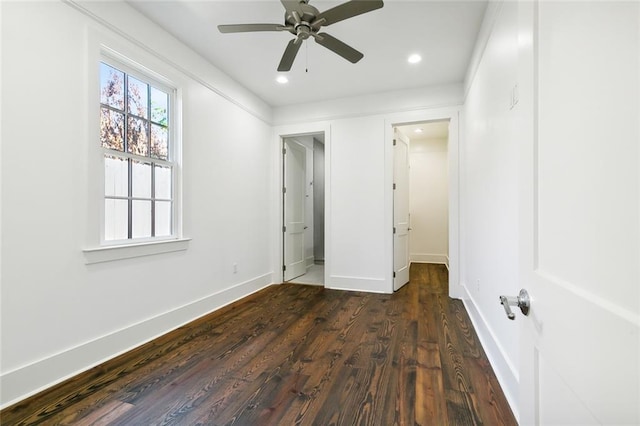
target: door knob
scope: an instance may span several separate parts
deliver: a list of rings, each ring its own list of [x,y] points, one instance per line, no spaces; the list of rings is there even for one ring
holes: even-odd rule
[[[530,308],[530,298],[527,291],[525,289],[521,289],[517,297],[509,297],[502,295],[499,297],[500,301],[504,308],[508,318],[511,320],[515,320],[515,314],[511,310],[510,306],[518,306],[523,314],[526,316],[528,315]]]

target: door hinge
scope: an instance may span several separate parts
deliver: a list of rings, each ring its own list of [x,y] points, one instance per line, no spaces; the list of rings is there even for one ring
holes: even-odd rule
[[[286,226],[283,226],[283,232],[286,232]]]
[[[283,194],[287,193],[286,192],[286,187],[283,187]]]
[[[396,231],[396,227],[393,227],[393,232],[395,235]]]
[[[286,148],[283,148],[282,150],[282,154],[285,155],[286,153]]]
[[[396,142],[397,143],[395,138],[394,140],[393,138],[393,146],[396,146]]]
[[[286,270],[286,265],[283,265],[283,272],[287,271]]]
[[[396,272],[394,270],[393,274],[393,278],[397,277],[396,276]]]
[[[393,183],[393,190],[396,190],[396,183]]]

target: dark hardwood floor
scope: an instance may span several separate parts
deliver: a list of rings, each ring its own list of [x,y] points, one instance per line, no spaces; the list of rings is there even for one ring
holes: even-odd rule
[[[272,286],[185,326],[29,399],[3,410],[0,414],[1,425],[34,424],[95,425],[377,425],[512,425],[516,422],[484,353],[462,303],[447,296],[447,271],[445,266],[414,264],[411,269],[411,282],[392,295],[326,290],[321,287],[287,284]]]

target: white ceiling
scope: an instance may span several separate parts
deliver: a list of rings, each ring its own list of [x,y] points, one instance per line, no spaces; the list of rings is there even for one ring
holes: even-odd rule
[[[278,64],[288,42],[293,36],[286,32],[263,32],[224,34],[218,32],[217,25],[243,23],[284,23],[284,8],[278,0],[245,1],[197,0],[127,0],[131,5],[272,106],[280,106],[394,90],[462,82],[467,68],[487,3],[483,0],[461,1],[428,1],[385,0],[384,8],[322,28],[328,33],[364,53],[364,58],[356,64],[352,64],[311,40],[307,40],[300,50],[290,72],[286,73],[290,83],[283,85],[276,82]],[[311,0],[310,4],[322,11],[342,3],[333,1]],[[419,64],[410,65],[406,58],[413,53],[419,53],[423,59]]]
[[[449,120],[440,121],[417,123],[408,125],[396,126],[400,131],[409,138],[411,142],[423,140],[440,139],[447,139],[449,132]],[[418,128],[422,131],[419,133],[415,132]]]

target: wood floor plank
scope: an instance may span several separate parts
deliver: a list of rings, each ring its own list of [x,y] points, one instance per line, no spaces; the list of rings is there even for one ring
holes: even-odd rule
[[[478,358],[483,356],[482,349],[476,334],[472,327],[471,322],[461,301],[455,300],[450,302],[450,309],[451,317],[456,320],[455,328],[460,342],[464,342],[460,347],[464,357]]]
[[[46,391],[0,412],[0,424],[5,425],[36,424],[86,425],[339,425],[512,425],[516,423],[462,303],[448,298],[447,271],[443,265],[414,264],[411,268],[411,282],[392,295],[327,290],[321,287],[286,284],[270,287],[169,333]]]
[[[115,421],[134,406],[118,401],[112,401],[105,405],[100,409],[93,411],[87,416],[77,421],[75,420],[63,423],[72,424],[76,426],[91,426],[108,425]]]
[[[282,424],[309,424],[317,415],[329,394],[328,388],[339,373],[339,366],[345,363],[346,355],[356,349],[359,342],[355,337],[362,333],[364,325],[359,319],[368,302],[372,296],[367,294],[348,292],[343,296],[345,304],[335,315],[334,320],[325,328],[323,333],[314,341],[309,343],[297,363],[291,368],[309,375],[309,379],[303,389],[303,397],[294,402],[282,419]]]
[[[415,409],[416,423],[423,425],[433,424],[432,419],[438,419],[441,425],[445,426],[449,424],[447,413],[447,406],[442,376],[442,371],[440,359],[440,349],[438,345],[434,343],[422,342],[418,347],[418,364],[416,380],[416,394]]]

